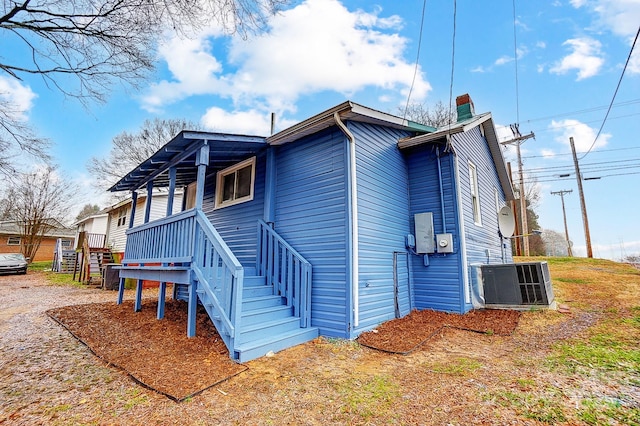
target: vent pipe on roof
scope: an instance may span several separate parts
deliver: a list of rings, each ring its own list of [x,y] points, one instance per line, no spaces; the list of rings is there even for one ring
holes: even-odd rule
[[[457,116],[457,121],[458,123],[465,120],[472,118],[475,114],[474,105],[469,95],[470,94],[464,94],[456,98]]]
[[[271,122],[270,135],[273,135],[275,132],[275,121],[276,119],[275,112],[272,112],[271,115]]]

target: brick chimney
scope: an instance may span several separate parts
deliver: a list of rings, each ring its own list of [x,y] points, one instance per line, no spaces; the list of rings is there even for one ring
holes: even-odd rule
[[[464,94],[456,98],[457,116],[457,123],[471,118],[475,115],[474,106],[469,94]]]

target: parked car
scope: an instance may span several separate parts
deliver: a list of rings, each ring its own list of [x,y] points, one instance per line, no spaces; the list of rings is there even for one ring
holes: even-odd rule
[[[20,253],[0,253],[0,274],[9,274],[13,273],[18,274],[26,274],[27,270],[28,263],[24,256]]]

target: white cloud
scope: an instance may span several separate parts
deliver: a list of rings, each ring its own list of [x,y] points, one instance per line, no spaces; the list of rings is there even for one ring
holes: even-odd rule
[[[556,154],[553,150],[549,149],[542,149],[541,151],[541,155],[545,158],[554,158]]]
[[[635,36],[640,20],[640,1],[636,0],[595,0],[588,3],[589,7],[599,15],[599,24],[615,34],[622,37],[627,38]],[[586,0],[579,3],[586,4]]]
[[[514,61],[514,58],[510,56],[505,55],[497,59],[494,63],[494,64],[498,66],[506,64],[510,62]]]
[[[597,132],[596,130],[577,120],[571,119],[557,121],[553,120],[549,127],[553,130],[556,135],[555,140],[560,143],[570,147],[569,138],[573,136],[575,148],[578,153],[583,152],[587,152],[591,147],[594,142]],[[612,135],[607,133],[601,133],[593,148],[595,149],[606,146]]]
[[[563,45],[568,46],[573,52],[556,63],[549,71],[555,74],[565,74],[574,69],[578,71],[577,81],[591,77],[597,74],[604,63],[601,50],[601,43],[598,41],[589,37],[584,37],[566,40]]]
[[[299,96],[326,91],[334,91],[349,96],[367,87],[377,87],[398,98],[407,96],[414,71],[414,65],[402,58],[408,41],[393,31],[401,27],[402,21],[399,16],[380,17],[381,9],[377,8],[373,12],[349,11],[337,0],[307,0],[294,8],[276,15],[270,23],[268,34],[247,40],[235,38],[230,41],[228,52],[217,50],[215,43],[223,43],[223,39],[205,33],[199,40],[172,40],[160,48],[160,54],[172,75],[172,81],[165,80],[151,86],[143,101],[146,109],[159,109],[173,102],[195,95],[214,95],[233,100],[237,108],[256,108],[278,112],[295,111],[295,103]],[[411,97],[417,101],[424,99],[431,88],[420,68]]]
[[[33,101],[37,95],[32,91],[30,87],[22,85],[16,79],[0,76],[0,103],[5,111],[4,112],[10,119],[21,121],[28,121],[28,113],[33,105]]]
[[[217,107],[210,107],[201,120],[203,125],[207,128],[214,131],[265,136],[270,135],[271,121],[271,114],[253,109],[248,111],[239,111],[229,112]],[[288,120],[279,120],[276,116],[276,130],[289,127],[297,122]]]
[[[637,44],[629,61],[629,63],[627,69],[630,73],[636,74],[640,74],[640,45]]]

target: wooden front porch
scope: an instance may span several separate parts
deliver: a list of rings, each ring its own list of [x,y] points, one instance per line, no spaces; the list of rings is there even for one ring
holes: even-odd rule
[[[257,221],[257,254],[255,266],[242,265],[201,210],[192,209],[129,229],[127,233],[127,246],[120,270],[120,281],[118,303],[122,303],[125,278],[137,279],[135,310],[141,310],[142,280],[160,281],[158,319],[164,316],[164,302],[167,283],[174,283],[173,297],[188,302],[187,334],[191,337],[196,334],[196,308],[198,303],[203,305],[226,345],[232,359],[243,362],[305,342],[318,336],[318,329],[311,326],[311,265],[264,222]]]

